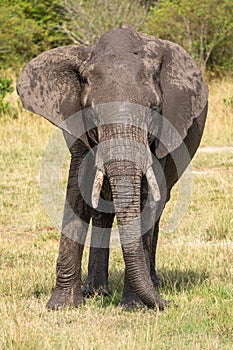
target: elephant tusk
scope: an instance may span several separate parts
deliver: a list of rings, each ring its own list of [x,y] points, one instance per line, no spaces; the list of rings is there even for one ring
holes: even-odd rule
[[[146,175],[147,181],[150,188],[152,192],[153,197],[155,201],[159,201],[161,198],[160,190],[158,184],[153,170],[151,166],[147,169]]]
[[[92,193],[92,205],[95,210],[98,206],[99,199],[102,186],[103,182],[104,176],[103,172],[101,170],[97,169],[94,181]]]

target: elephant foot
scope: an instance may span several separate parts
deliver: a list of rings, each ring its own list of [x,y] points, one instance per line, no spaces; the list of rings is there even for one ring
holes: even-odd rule
[[[160,311],[165,311],[163,310],[167,307],[170,307],[172,305],[172,301],[170,300],[166,300],[159,297],[158,298],[156,301],[154,309],[155,308],[156,310],[156,308]]]
[[[50,310],[58,310],[64,307],[74,307],[76,308],[83,304],[84,304],[84,299],[82,294],[75,288],[62,288],[56,287],[46,305],[46,307]]]
[[[137,296],[136,294],[132,294],[128,296],[124,296],[121,301],[118,305],[120,307],[122,307],[127,310],[133,310],[141,308],[145,308],[146,306]],[[157,297],[156,300],[154,308],[159,310],[162,311],[167,307],[171,306],[172,302],[171,300],[166,300],[159,297]]]
[[[98,285],[93,286],[93,284],[91,283],[87,283],[87,282],[83,285],[82,290],[82,292],[83,296],[90,297],[97,295],[106,296],[110,296],[110,291],[108,287],[109,286],[105,284],[96,286]]]
[[[127,311],[135,310],[140,309],[145,307],[145,305],[140,299],[132,300],[124,300],[122,299],[120,303],[119,302],[118,307],[120,307],[126,310]]]
[[[127,310],[132,310],[140,308],[145,307],[144,303],[143,303],[133,290],[129,287],[128,282],[127,285],[125,284],[122,298],[121,302],[117,305],[120,307],[122,307]]]

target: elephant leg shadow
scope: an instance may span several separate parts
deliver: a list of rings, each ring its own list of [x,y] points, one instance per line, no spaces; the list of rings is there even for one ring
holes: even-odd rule
[[[192,270],[171,270],[163,269],[165,270],[158,269],[159,285],[158,290],[164,293],[175,292],[179,292],[191,290],[196,286],[201,285],[209,278],[209,274],[206,272],[200,272]],[[103,307],[107,307],[111,305],[117,306],[122,303],[122,291],[124,284],[124,273],[113,268],[110,268],[109,275],[110,273],[109,284],[111,289],[115,291],[113,295],[108,297],[103,300]],[[133,307],[125,308],[129,310],[134,309],[136,299],[133,299],[133,295],[129,294],[129,299],[126,301],[129,302],[129,307],[131,303]],[[136,304],[140,307],[140,303]]]

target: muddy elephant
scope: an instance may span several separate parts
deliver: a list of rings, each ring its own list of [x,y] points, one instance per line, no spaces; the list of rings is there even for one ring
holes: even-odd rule
[[[193,59],[177,44],[138,32],[127,25],[119,29],[106,32],[94,46],[85,47],[80,45],[59,47],[45,52],[34,59],[25,67],[18,80],[17,90],[25,108],[44,117],[62,129],[71,154],[71,159],[56,275],[56,286],[47,304],[49,309],[57,309],[63,306],[72,306],[77,307],[84,302],[84,294],[91,294],[96,291],[108,294],[108,266],[110,234],[114,216],[116,216],[125,265],[125,272],[122,304],[129,305],[139,302],[148,307],[163,309],[167,302],[160,297],[156,289],[158,280],[155,269],[155,256],[160,218],[165,205],[170,197],[170,191],[193,157],[200,143],[204,127],[207,111],[208,88]],[[81,264],[86,235],[91,220],[92,224],[92,245],[89,258],[88,277],[82,289],[81,281]]]

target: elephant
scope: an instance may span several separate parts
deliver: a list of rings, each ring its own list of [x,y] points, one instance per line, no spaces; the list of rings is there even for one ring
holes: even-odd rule
[[[98,42],[90,46],[74,45],[59,47],[46,51],[35,58],[24,68],[17,81],[17,90],[25,109],[42,116],[58,127],[62,129],[71,157],[56,273],[56,284],[46,308],[56,310],[64,306],[77,307],[84,303],[84,296],[96,293],[109,294],[108,279],[109,241],[114,217],[116,217],[125,266],[124,284],[121,305],[132,306],[138,303],[147,307],[162,310],[171,302],[159,296],[157,288],[159,282],[155,266],[160,217],[166,204],[169,200],[171,190],[189,164],[199,146],[203,132],[208,108],[208,87],[194,61],[182,47],[172,42],[139,32],[125,24],[121,28],[108,31],[101,36]],[[89,259],[87,280],[82,287],[81,274],[82,257],[87,231],[92,222],[92,239]]]

